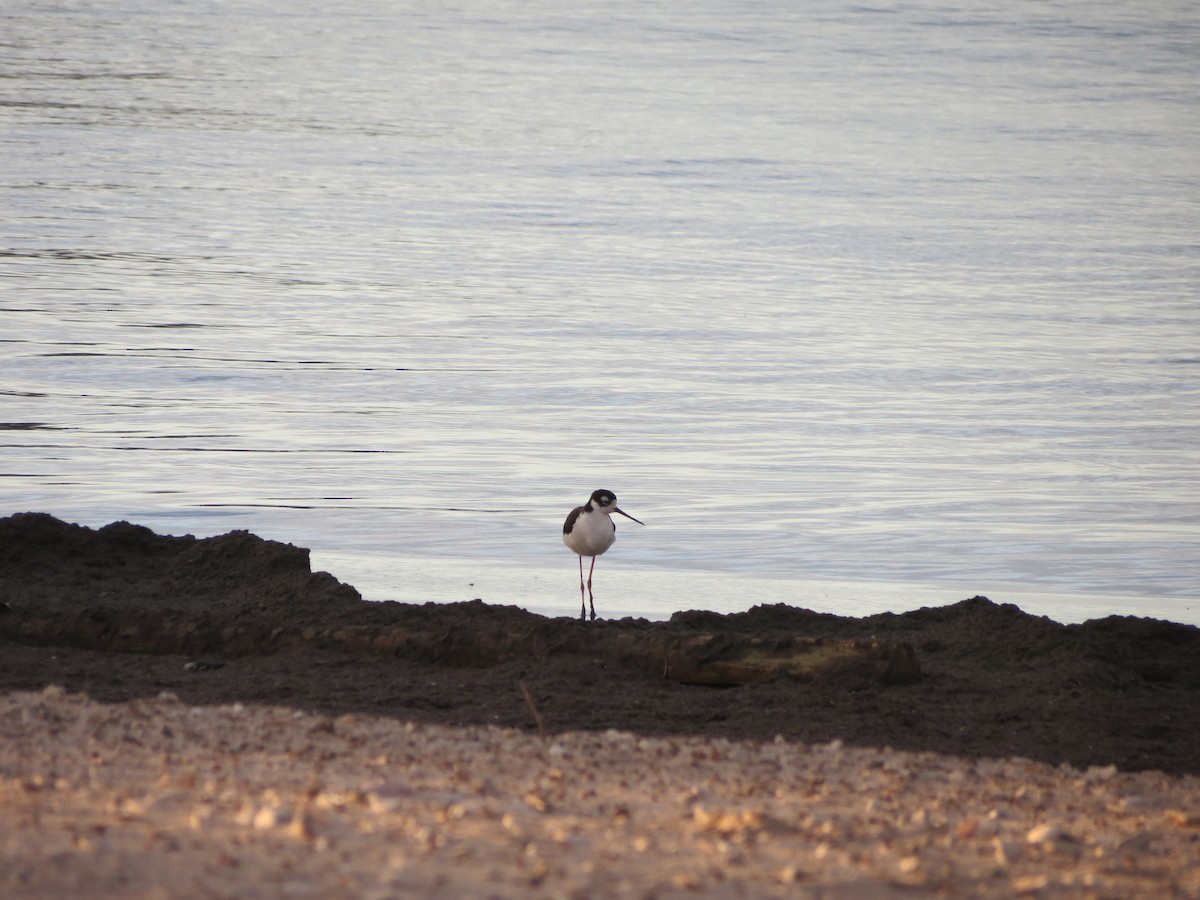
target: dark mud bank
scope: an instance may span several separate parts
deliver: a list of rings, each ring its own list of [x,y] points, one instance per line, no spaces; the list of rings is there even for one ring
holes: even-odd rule
[[[127,522],[89,530],[35,512],[0,519],[0,690],[35,689],[53,683],[111,702],[172,690],[189,703],[270,702],[329,712],[361,712],[443,723],[535,727],[534,707],[547,731],[617,728],[651,735],[692,734],[735,739],[829,741],[985,756],[1021,755],[1052,762],[1200,774],[1200,628],[1146,619],[1115,616],[1068,627],[977,596],[954,605],[855,619],[775,604],[728,616],[699,611],[677,613],[667,623],[631,619],[584,624],[485,604],[370,603],[326,573],[311,573],[307,550],[238,532],[207,539],[162,536]],[[762,677],[745,677],[744,665],[704,686],[657,662],[681,647],[705,665],[750,657]],[[802,662],[816,652],[837,664],[814,671]]]

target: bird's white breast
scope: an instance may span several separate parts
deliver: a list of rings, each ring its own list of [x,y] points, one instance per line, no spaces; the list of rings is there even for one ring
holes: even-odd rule
[[[573,551],[582,556],[596,556],[605,552],[615,542],[615,527],[609,516],[595,511],[589,513],[585,511],[578,516],[570,532],[565,534],[563,538],[565,544]]]

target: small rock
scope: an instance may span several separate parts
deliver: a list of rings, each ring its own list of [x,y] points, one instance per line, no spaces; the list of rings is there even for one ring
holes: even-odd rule
[[[1085,773],[1084,780],[1089,783],[1094,783],[1108,781],[1115,777],[1118,771],[1115,765],[1102,766],[1104,767],[1092,766]]]
[[[505,813],[501,819],[501,825],[509,834],[519,838],[523,838],[525,834],[525,830],[515,817],[510,813]]]
[[[538,793],[532,791],[525,794],[525,803],[531,808],[539,812],[545,812],[550,808],[550,804]]]
[[[1018,859],[1021,854],[1021,848],[1019,844],[1015,842],[997,838],[993,840],[994,854],[997,863],[1001,865],[1009,865]]]
[[[1073,840],[1070,836],[1056,825],[1046,823],[1036,826],[1027,833],[1026,838],[1027,843],[1036,844],[1054,843],[1064,840]]]
[[[183,668],[188,671],[201,672],[218,670],[226,666],[224,662],[209,660],[192,660],[185,663]]]
[[[713,812],[698,804],[693,807],[693,822],[700,831],[712,832],[728,838],[743,832],[762,830],[763,818],[759,813],[749,810],[735,813],[727,811]]]
[[[312,839],[314,835],[313,823],[311,816],[305,808],[299,812],[293,819],[288,829],[288,834],[295,839],[303,841],[308,841]]]
[[[683,890],[694,891],[699,889],[701,885],[700,880],[694,875],[690,873],[678,873],[672,876],[671,881],[672,886],[679,890]]]
[[[1146,830],[1142,830],[1120,841],[1116,849],[1117,854],[1125,856],[1136,856],[1145,854],[1150,848],[1153,841],[1153,834]]]
[[[368,803],[372,811],[378,814],[394,812],[413,796],[414,791],[406,785],[393,782],[378,786],[370,791],[367,796]]]
[[[263,831],[270,830],[278,826],[285,818],[278,809],[271,807],[263,807],[256,814],[253,819],[253,827],[257,830]]]
[[[1195,829],[1200,828],[1200,813],[1188,813],[1184,811],[1176,809],[1167,809],[1164,813],[1164,817],[1167,822],[1177,827]]]
[[[1047,876],[1043,875],[1028,875],[1015,878],[1012,882],[1012,886],[1015,893],[1021,894],[1038,892],[1043,890],[1049,885],[1049,880]]]

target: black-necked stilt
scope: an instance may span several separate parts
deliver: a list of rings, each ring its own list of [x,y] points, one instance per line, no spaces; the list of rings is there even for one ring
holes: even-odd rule
[[[615,541],[616,524],[611,520],[611,514],[615,512],[643,525],[641,521],[619,509],[615,495],[608,490],[595,490],[584,505],[574,508],[567,517],[563,527],[563,543],[580,557],[581,620],[585,620],[583,565],[583,558],[589,555],[592,559],[587,580],[587,599],[591,606],[591,620],[596,618],[592,593],[592,574],[597,556],[603,554]]]

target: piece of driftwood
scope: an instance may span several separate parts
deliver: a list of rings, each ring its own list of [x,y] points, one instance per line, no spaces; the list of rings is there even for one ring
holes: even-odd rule
[[[783,676],[802,681],[813,681],[831,675],[857,671],[885,684],[907,684],[920,680],[921,669],[915,652],[910,644],[895,641],[818,639],[794,636],[750,637],[742,635],[704,634],[679,638],[668,634],[651,641],[638,641],[629,651],[628,658],[641,662],[646,667],[661,668],[662,675],[669,680],[690,684],[731,685],[767,681]]]

